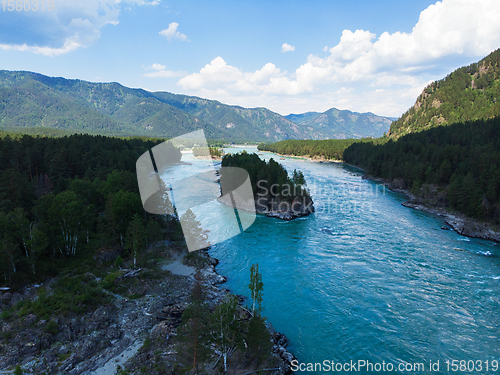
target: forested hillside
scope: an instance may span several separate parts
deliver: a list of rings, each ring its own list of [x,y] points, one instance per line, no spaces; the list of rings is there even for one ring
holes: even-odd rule
[[[208,138],[238,141],[274,141],[293,138],[300,139],[344,138],[351,135],[355,137],[376,135],[372,130],[373,126],[379,128],[380,120],[388,126],[390,120],[370,114],[360,114],[332,109],[320,115],[315,123],[299,125],[276,113],[264,108],[247,108],[227,105],[217,101],[165,92],[150,92],[140,89],[131,89],[116,83],[98,83],[50,77],[30,72],[22,72],[0,71],[0,126],[5,129],[41,127],[67,130],[93,134],[114,135],[134,135],[172,137],[203,128]],[[376,134],[380,136],[385,129]]]
[[[241,107],[225,105],[217,101],[162,92],[150,92],[140,89],[131,89],[116,83],[94,83],[78,80],[48,77],[37,73],[0,71],[0,126],[5,129],[38,127],[53,128],[92,134],[115,135],[134,135],[171,137],[191,132],[203,128],[208,138],[243,141],[276,140],[291,138],[322,138],[323,134],[302,128],[278,114],[264,108],[245,109]]]
[[[176,226],[174,218],[168,218],[146,214],[140,198],[135,170],[137,160],[140,155],[161,141],[131,139],[127,140],[87,135],[73,135],[60,138],[38,138],[23,136],[16,139],[6,136],[0,139],[0,278],[3,285],[18,286],[30,281],[39,281],[46,277],[55,275],[70,264],[78,268],[78,264],[90,266],[99,251],[124,251],[129,256],[147,244],[144,237],[134,239],[134,233],[148,232],[147,241],[154,241],[160,238],[162,228],[167,231],[166,237],[172,236]]]
[[[390,141],[379,146],[369,143],[355,143],[344,151],[344,161],[364,167],[369,174],[392,180],[396,178],[403,179],[408,188],[417,195],[430,193],[428,184],[440,185],[447,203],[453,208],[475,218],[494,220],[496,224],[500,222],[500,117],[494,119],[469,121],[444,127],[438,127],[414,134],[409,134],[395,141]]]
[[[450,125],[454,123],[471,120],[492,118],[500,115],[500,48],[478,62],[458,69],[442,79],[427,86],[417,100],[414,106],[401,116],[397,121],[393,122],[387,135],[394,139],[406,134],[420,131],[442,125]]]
[[[309,112],[302,114],[291,114],[285,117],[310,131],[317,132],[326,135],[322,138],[331,139],[329,138],[338,139],[356,138],[371,137],[380,137],[387,132],[392,122],[391,118],[376,115],[372,113],[359,113],[346,110],[339,110],[335,108],[331,108],[323,113]],[[313,140],[318,138],[309,137]]]

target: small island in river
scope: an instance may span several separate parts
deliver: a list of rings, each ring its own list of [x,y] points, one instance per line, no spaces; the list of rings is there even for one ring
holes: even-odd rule
[[[250,154],[244,151],[241,153],[225,155],[221,164],[222,168],[233,167],[241,168],[247,171],[249,176],[252,189],[256,212],[265,214],[270,217],[274,217],[284,220],[292,220],[299,217],[307,216],[315,211],[314,204],[307,188],[305,178],[301,171],[294,170],[293,175],[290,177],[284,167],[280,164],[272,159],[267,162],[261,159],[254,153]],[[245,203],[237,201],[237,206],[244,209]],[[237,196],[233,198],[238,200]]]

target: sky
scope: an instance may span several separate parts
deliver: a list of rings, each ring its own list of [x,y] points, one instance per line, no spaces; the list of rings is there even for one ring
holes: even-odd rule
[[[249,108],[264,107],[283,115],[312,111],[323,112],[332,107],[387,116],[398,117],[412,106],[424,87],[434,80],[443,78],[457,68],[477,61],[500,47],[500,0],[393,1],[279,0],[212,0],[39,0],[11,1],[0,1],[0,69],[32,71],[51,76],[98,82],[116,82],[129,87],[191,95]]]

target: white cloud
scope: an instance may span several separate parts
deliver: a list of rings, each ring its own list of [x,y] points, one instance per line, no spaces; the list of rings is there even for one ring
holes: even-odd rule
[[[282,46],[282,50],[283,54],[285,52],[291,52],[295,51],[295,47],[291,45],[287,44],[289,43],[284,43]]]
[[[155,63],[154,63],[148,68],[151,69],[155,70],[157,71],[166,69],[166,66],[161,64]]]
[[[179,25],[177,22],[174,22],[170,23],[168,28],[163,30],[159,32],[159,34],[166,37],[168,41],[170,41],[176,39],[182,41],[189,41],[188,37],[184,34],[180,33],[177,29]]]
[[[152,4],[156,2],[146,2],[142,0],[73,0],[71,1],[56,1],[53,11],[25,12],[0,12],[0,48],[6,50],[13,50],[24,51],[51,56],[64,54],[80,48],[88,47],[100,38],[100,29],[107,24],[118,25],[120,11],[123,6]]]
[[[362,112],[367,111],[383,115],[395,116],[404,112],[414,101],[423,88],[431,81],[442,77],[441,72],[437,77],[434,68],[442,65],[443,58],[461,56],[482,57],[500,46],[500,2],[496,0],[445,0],[437,2],[421,12],[419,19],[411,32],[384,32],[379,36],[367,30],[344,30],[337,44],[333,47],[322,49],[321,56],[312,54],[308,56],[307,60],[293,72],[282,71],[270,62],[254,72],[246,72],[228,64],[222,57],[218,56],[198,72],[185,75],[177,82],[186,93],[216,99],[230,103],[238,100],[237,104],[249,106],[267,106],[284,114],[292,112],[325,109],[333,106]],[[286,43],[282,47],[283,52],[290,51],[294,48]],[[448,66],[442,68],[444,74],[449,73]]]

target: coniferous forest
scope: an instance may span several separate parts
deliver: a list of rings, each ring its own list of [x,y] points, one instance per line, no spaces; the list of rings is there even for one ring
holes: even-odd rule
[[[111,138],[100,136],[80,135],[58,138],[33,137],[25,135],[14,138],[8,135],[0,139],[0,263],[2,284],[14,286],[56,275],[67,264],[90,260],[96,252],[119,248],[131,252],[133,231],[148,231],[147,239],[158,239],[161,229],[167,230],[167,236],[173,236],[173,224],[163,217],[145,213],[139,194],[135,166],[136,161],[141,154],[158,144],[161,140]]]
[[[343,153],[346,148],[355,143],[360,142],[368,142],[383,143],[386,141],[382,138],[375,139],[371,138],[365,138],[361,139],[341,139],[319,140],[286,140],[268,144],[260,143],[257,149],[264,151],[268,151],[278,153],[284,155],[289,155],[315,157],[322,157],[329,160],[343,160]]]
[[[268,162],[263,160],[255,153],[250,154],[245,151],[241,153],[224,155],[222,162],[222,167],[237,167],[242,168],[248,172],[254,195],[255,198],[260,194],[267,195],[267,192],[271,190],[273,185],[277,186],[272,191],[276,193],[276,197],[283,201],[287,201],[291,202],[297,197],[309,196],[306,186],[306,181],[301,171],[294,170],[291,178],[283,166],[271,158]]]
[[[472,121],[434,128],[429,130],[404,136],[396,141],[390,141],[381,145],[369,143],[355,143],[345,150],[343,158],[346,162],[361,166],[370,174],[391,180],[395,178],[403,179],[409,188],[418,194],[423,184],[435,184],[447,189],[447,203],[453,208],[475,218],[493,220],[498,224],[500,217],[500,118]]]

